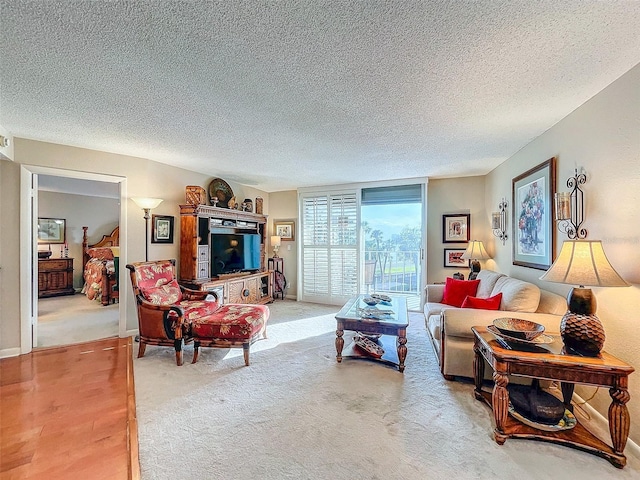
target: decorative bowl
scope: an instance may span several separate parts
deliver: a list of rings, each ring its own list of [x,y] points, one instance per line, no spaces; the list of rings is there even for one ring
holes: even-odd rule
[[[38,258],[41,259],[47,259],[51,256],[52,252],[50,251],[38,251]]]
[[[493,325],[501,332],[506,335],[519,339],[528,340],[533,340],[544,332],[545,328],[543,325],[528,320],[513,318],[499,318],[493,321]]]

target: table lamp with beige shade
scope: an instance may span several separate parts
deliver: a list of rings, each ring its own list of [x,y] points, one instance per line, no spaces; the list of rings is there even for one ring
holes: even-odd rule
[[[608,287],[621,287],[629,285],[616,271],[609,262],[604,251],[601,240],[568,240],[564,242],[560,253],[549,269],[539,279],[546,281],[574,285],[567,296],[568,310],[563,317],[560,326],[561,334],[565,347],[580,354],[590,356],[598,356],[604,344],[605,338],[604,328],[596,313],[597,305],[596,298],[592,290],[587,286]]]
[[[277,235],[272,235],[270,238],[270,242],[273,248],[274,252],[274,258],[278,258],[278,252],[281,245],[281,237]]]
[[[471,260],[471,269],[468,280],[474,280],[477,276],[481,269],[479,260],[486,260],[492,258],[487,252],[482,241],[472,240],[469,244],[467,248],[460,258],[467,260]]]

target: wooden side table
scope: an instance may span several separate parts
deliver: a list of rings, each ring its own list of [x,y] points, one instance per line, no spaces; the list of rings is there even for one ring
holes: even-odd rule
[[[283,258],[279,257],[268,258],[268,270],[274,270],[274,275],[273,296],[275,300],[279,293],[284,301],[285,288],[284,265]]]
[[[623,468],[626,464],[626,458],[623,453],[629,433],[630,419],[626,405],[630,398],[628,390],[628,376],[634,371],[633,367],[602,350],[600,357],[586,357],[566,354],[559,335],[553,343],[534,347],[529,351],[520,351],[502,347],[485,327],[471,327],[474,334],[474,362],[475,398],[486,402],[493,410],[495,424],[494,437],[498,444],[502,444],[510,437],[542,440],[576,448],[605,458],[616,467]],[[544,431],[524,424],[509,416],[508,375],[560,381],[565,408],[572,410],[571,400],[576,383],[608,387],[612,401],[608,415],[612,446],[608,445],[590,432],[578,422],[573,429],[558,431]],[[492,392],[483,391],[482,386],[485,364],[485,359],[493,370],[494,387]]]

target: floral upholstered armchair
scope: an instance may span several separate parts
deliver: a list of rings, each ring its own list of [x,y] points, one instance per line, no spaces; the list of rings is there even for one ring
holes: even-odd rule
[[[143,357],[147,345],[171,346],[175,348],[177,366],[182,365],[183,361],[182,347],[193,340],[191,329],[192,322],[215,313],[220,307],[221,302],[212,293],[205,291],[197,291],[186,289],[178,284],[175,273],[175,260],[165,260],[133,263],[126,266],[130,271],[130,276],[136,301],[138,318],[140,343],[139,347],[138,358]],[[207,297],[214,300],[208,302]]]

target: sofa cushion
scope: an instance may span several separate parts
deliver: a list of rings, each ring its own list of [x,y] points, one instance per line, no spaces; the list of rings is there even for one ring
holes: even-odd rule
[[[467,296],[475,296],[480,280],[464,281],[466,280],[458,280],[448,277],[446,280],[443,296],[442,303],[457,307],[460,307]]]
[[[480,284],[477,289],[476,296],[480,298],[486,298],[490,297],[497,281],[502,277],[505,277],[505,275],[494,271],[488,270],[482,270],[477,274],[477,279],[480,280]]]
[[[561,296],[543,289],[540,289],[540,299],[538,307],[536,311],[538,313],[544,313],[558,315],[564,315],[567,310],[567,300]]]
[[[486,298],[482,298],[470,296],[466,297],[461,306],[463,308],[483,309],[488,310],[497,310],[500,308],[502,296],[502,293],[498,293],[498,294],[492,297]]]
[[[515,312],[534,312],[537,310],[540,298],[540,289],[534,284],[506,276],[503,276],[497,280],[491,295],[495,295],[498,293],[503,293],[501,310]]]

